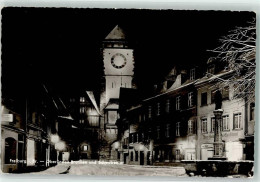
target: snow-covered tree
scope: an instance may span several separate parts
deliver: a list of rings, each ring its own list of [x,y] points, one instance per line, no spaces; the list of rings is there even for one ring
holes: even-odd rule
[[[219,61],[223,61],[227,63],[226,70],[233,72],[231,77],[225,78],[216,77],[218,84],[214,85],[222,89],[227,86],[234,85],[234,98],[245,98],[249,101],[253,101],[255,97],[256,70],[256,63],[255,59],[256,51],[256,27],[255,20],[248,23],[248,25],[244,27],[238,27],[230,31],[228,35],[224,36],[219,40],[221,44],[220,46],[210,51],[217,53],[216,59]]]

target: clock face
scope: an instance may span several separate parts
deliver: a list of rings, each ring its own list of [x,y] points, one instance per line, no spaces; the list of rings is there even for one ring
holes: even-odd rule
[[[111,61],[112,66],[115,68],[119,69],[123,68],[126,64],[127,62],[126,58],[123,54],[119,53],[116,53],[116,54],[112,56]]]

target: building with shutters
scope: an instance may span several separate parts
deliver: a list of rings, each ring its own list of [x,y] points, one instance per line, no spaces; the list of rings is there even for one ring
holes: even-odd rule
[[[254,102],[248,102],[243,98],[234,98],[234,88],[232,84],[220,89],[222,96],[222,107],[223,111],[221,127],[222,135],[222,139],[224,143],[224,156],[230,161],[249,160],[253,160],[254,156],[254,150],[253,148],[254,144],[253,140],[254,132]],[[234,72],[229,70],[224,70],[224,67],[214,60],[209,59],[207,66],[207,74],[203,77],[197,80],[195,84],[197,91],[197,122],[198,132],[197,155],[197,159],[206,160],[210,157],[213,157],[213,148],[215,124],[215,120],[213,112],[215,108],[215,94],[218,89],[215,85],[217,85],[218,80],[222,79],[226,80],[233,76]]]
[[[171,165],[171,163],[181,162],[181,160],[196,160],[197,128],[197,122],[196,118],[197,106],[197,91],[193,84],[196,82],[196,68],[185,69],[175,67],[168,75],[161,88],[157,87],[157,94],[149,98],[143,99],[126,109],[125,113],[120,113],[121,118],[117,123],[124,128],[119,133],[121,152],[120,160],[125,163],[129,164],[152,165]]]

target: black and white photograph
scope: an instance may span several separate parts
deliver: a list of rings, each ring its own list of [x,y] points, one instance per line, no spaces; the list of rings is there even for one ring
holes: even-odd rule
[[[150,176],[252,178],[254,174],[255,93],[256,77],[256,13],[251,11],[234,11],[150,9],[82,8],[66,8],[6,7],[1,10],[2,17],[1,58],[1,169],[2,173],[42,175],[121,176]]]

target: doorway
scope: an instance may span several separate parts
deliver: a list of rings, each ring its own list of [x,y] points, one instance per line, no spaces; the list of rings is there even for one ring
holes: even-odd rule
[[[140,151],[140,165],[144,165],[144,152],[142,151]]]

